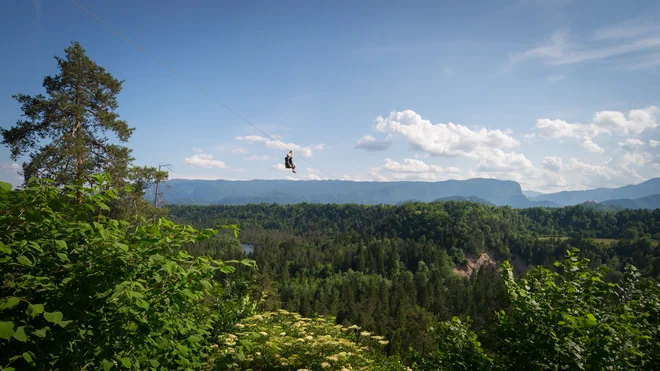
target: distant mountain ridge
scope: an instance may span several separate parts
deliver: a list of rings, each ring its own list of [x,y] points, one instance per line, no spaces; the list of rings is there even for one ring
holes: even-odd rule
[[[573,191],[563,191],[555,193],[545,194],[529,198],[534,201],[549,201],[562,206],[573,205],[590,201],[596,201],[600,203],[608,200],[629,199],[635,199],[660,194],[660,178],[653,178],[638,184],[632,184],[617,188],[599,188],[587,190]]]
[[[439,198],[433,201],[439,202],[454,201],[467,201],[485,204],[486,205],[494,206],[495,205],[491,202],[485,199],[475,196],[452,196],[448,197],[445,197]]]
[[[642,197],[634,199],[622,199],[606,200],[600,204],[604,205],[618,206],[622,208],[633,209],[653,209],[660,208],[660,194],[650,195],[651,196]],[[660,193],[660,190],[657,191]]]
[[[170,204],[189,204],[206,205],[219,204],[230,205],[264,203],[293,204],[298,203],[315,203],[396,204],[418,201],[425,202],[455,200],[465,200],[500,206],[510,206],[516,208],[541,207],[558,207],[578,204],[595,200],[600,203],[611,199],[613,207],[625,203],[641,208],[658,208],[656,198],[637,199],[660,194],[660,178],[655,178],[636,185],[629,185],[618,188],[602,188],[580,191],[566,191],[529,197],[524,194],[519,183],[514,181],[482,178],[474,178],[466,180],[451,180],[435,182],[409,181],[385,182],[361,182],[337,180],[294,181],[288,180],[252,180],[242,181],[220,180],[196,180],[174,179],[169,180],[166,187],[162,187],[165,201]],[[144,196],[148,199],[153,199],[153,189]],[[636,202],[621,201],[627,198]],[[529,195],[537,193],[525,191]]]
[[[360,182],[335,180],[301,181],[279,180],[255,180],[239,181],[217,180],[194,180],[174,179],[167,181],[167,186],[162,188],[165,201],[171,204],[197,204],[202,205],[221,204],[273,203],[286,204],[307,202],[313,203],[397,204],[401,202],[414,200],[428,202],[445,197],[478,197],[496,205],[510,205],[518,207],[526,207],[534,203],[522,195],[520,184],[514,181],[479,178],[465,180],[452,180],[437,182],[416,182],[410,181],[388,182]],[[150,199],[154,194],[150,192],[145,196]]]

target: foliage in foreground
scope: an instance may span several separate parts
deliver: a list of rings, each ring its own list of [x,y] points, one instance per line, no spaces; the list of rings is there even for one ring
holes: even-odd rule
[[[128,228],[128,222],[109,219],[103,215],[109,201],[117,198],[117,192],[100,176],[95,176],[96,184],[88,187],[68,185],[63,191],[45,181],[31,182],[25,190],[13,191],[5,184],[0,184],[0,274],[3,278],[0,289],[0,369],[90,369],[199,369],[209,362],[210,338],[215,323],[224,313],[208,309],[218,305],[216,298],[222,293],[221,284],[215,278],[221,273],[231,273],[236,268],[222,261],[203,256],[193,257],[180,248],[183,244],[202,240],[217,232],[210,229],[201,231],[175,224],[163,217],[154,222],[145,220],[139,227]],[[81,194],[85,196],[83,204],[71,202]]]
[[[362,330],[356,325],[345,327],[335,323],[335,318],[320,316],[313,318],[307,318],[295,313],[280,310],[276,312],[268,312],[250,317],[237,324],[237,332],[222,336],[217,366],[221,369],[252,370],[385,370],[406,370],[396,358],[388,358],[382,355],[382,349],[388,342],[384,338]]]
[[[506,370],[537,369],[606,370],[637,369],[652,370],[660,369],[660,286],[654,280],[642,280],[635,267],[628,265],[621,281],[616,284],[605,281],[605,268],[598,270],[590,269],[588,259],[579,259],[575,250],[568,252],[567,260],[554,263],[561,272],[555,272],[545,268],[535,268],[518,282],[514,281],[512,268],[508,262],[504,262],[502,275],[512,304],[511,310],[507,312],[501,311],[495,337],[497,341],[488,356],[484,355],[474,333],[455,319],[440,324],[440,329],[454,329],[445,333],[444,338],[438,338],[438,350],[425,360],[419,361],[419,368],[431,370],[440,365],[461,366],[457,369],[497,369]],[[493,367],[484,367],[492,361]]]
[[[451,320],[438,323],[437,327],[431,329],[434,342],[436,343],[437,349],[427,357],[423,357],[417,352],[413,352],[413,360],[416,370],[487,370],[493,368],[493,360],[486,355],[479,342],[475,333],[470,330],[470,319],[468,318],[466,322],[461,321],[458,317],[453,317]]]

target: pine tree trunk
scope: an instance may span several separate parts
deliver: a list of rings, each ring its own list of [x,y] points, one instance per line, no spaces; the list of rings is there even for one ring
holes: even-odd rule
[[[77,162],[76,181],[80,181],[84,178],[83,161],[83,154],[80,148],[77,148]],[[83,195],[81,190],[77,190],[77,199],[79,204],[83,204]],[[73,131],[72,136],[76,136],[81,126],[81,122],[79,121]]]
[[[154,205],[157,209],[158,205],[158,197],[159,187],[159,183],[160,182],[156,181],[155,186],[155,198]]]

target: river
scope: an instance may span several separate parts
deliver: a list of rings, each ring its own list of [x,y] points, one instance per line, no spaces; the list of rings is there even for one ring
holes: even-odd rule
[[[247,255],[254,251],[254,246],[250,244],[245,243],[241,243],[242,246],[246,254]]]

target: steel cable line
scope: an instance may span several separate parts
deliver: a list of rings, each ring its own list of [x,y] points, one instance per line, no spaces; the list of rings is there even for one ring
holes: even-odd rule
[[[191,81],[174,69],[159,59],[151,53],[114,28],[90,11],[78,3],[74,0],[70,1],[113,31],[142,51],[167,68],[193,86],[225,108],[250,125],[281,146],[284,150],[290,150],[286,145],[273,137],[227,106],[197,85]],[[311,162],[312,161],[307,160],[302,156],[300,156],[301,159],[333,178],[338,179],[332,175]]]

